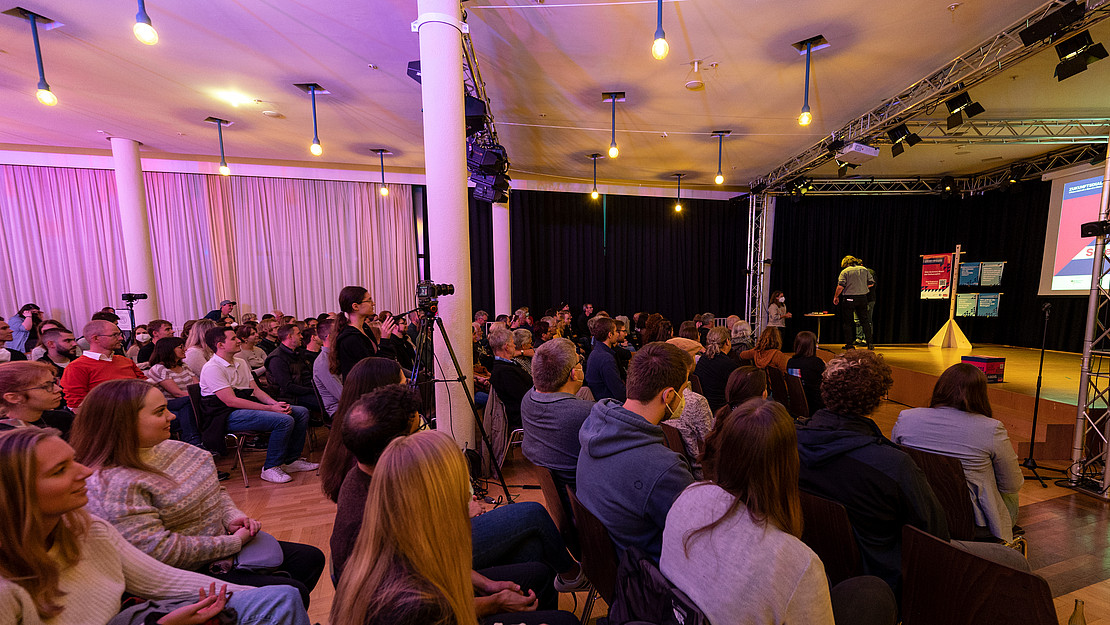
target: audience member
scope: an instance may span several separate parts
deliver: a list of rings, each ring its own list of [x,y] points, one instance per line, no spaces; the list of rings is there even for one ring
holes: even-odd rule
[[[493,354],[490,350],[488,342],[484,338],[484,328],[482,324],[478,322],[472,322],[473,357],[475,365],[480,365],[488,371],[492,368],[494,359]]]
[[[12,338],[8,339],[9,343],[8,349],[26,354],[38,339],[39,326],[43,319],[43,311],[35,304],[29,303],[22,306],[17,313],[7,320],[12,332]]]
[[[726,405],[716,411],[714,416],[715,422],[713,429],[719,429],[725,417],[751,398],[767,398],[767,376],[764,370],[750,365],[737,367],[730,375],[726,385],[725,393]]]
[[[690,320],[681,322],[678,334],[679,337],[701,342],[700,337],[698,323],[700,323]]]
[[[309,329],[316,330],[318,326],[319,319],[315,317],[307,317],[302,321],[305,325],[305,329]]]
[[[397,360],[403,369],[410,372],[413,368],[416,357],[416,348],[408,333],[408,320],[403,316],[391,316],[393,327],[389,334],[381,342],[382,356]]]
[[[56,377],[60,378],[65,368],[78,357],[78,350],[75,337],[71,331],[61,328],[51,328],[42,332],[40,339],[46,350],[44,355],[36,360],[47,364],[53,369]]]
[[[229,316],[237,303],[232,300],[226,299],[220,302],[219,308],[210,311],[202,318],[210,320],[218,324],[222,324],[225,317]]]
[[[551,323],[545,318],[535,323],[533,330],[533,346],[537,348],[554,337]]]
[[[531,375],[531,364],[534,357],[535,351],[533,344],[533,338],[531,330],[524,328],[513,329],[514,342],[519,353],[512,359]]]
[[[566,485],[572,490],[576,489],[576,471],[580,449],[579,430],[595,404],[579,398],[575,395],[583,387],[585,374],[574,344],[570,340],[558,338],[548,341],[536,349],[532,364],[534,387],[526,393],[521,404],[521,414],[524,433],[522,452],[532,463],[551,471],[557,485]]]
[[[340,314],[336,318],[334,348],[330,355],[330,371],[342,378],[360,361],[364,358],[377,355],[379,350],[378,344],[373,337],[368,322],[373,319],[374,309],[374,300],[365,288],[358,286],[347,286],[342,289],[339,295]],[[393,331],[391,318],[387,323],[389,332]]]
[[[282,483],[291,481],[290,472],[313,471],[318,468],[318,464],[299,459],[305,443],[309,417],[307,409],[274,400],[257,386],[246,363],[234,357],[241,347],[233,329],[217,326],[206,333],[205,342],[215,355],[205,364],[200,376],[200,387],[206,422],[201,424],[202,437],[207,449],[219,451],[223,448],[224,434],[229,431],[270,432],[266,458],[261,475],[264,481]]]
[[[893,429],[892,438],[898,444],[960,459],[969,488],[976,524],[997,538],[1007,542],[1013,542],[1018,510],[1018,495],[1024,481],[1019,462],[1004,425],[993,417],[987,391],[987,378],[981,370],[968,363],[958,363],[949,367],[936,382],[928,408],[915,408],[902,411]]]
[[[797,434],[801,464],[800,482],[802,489],[838,502],[845,506],[859,546],[865,574],[878,576],[889,584],[898,597],[901,593],[901,549],[902,527],[909,524],[944,540],[949,538],[945,514],[920,468],[882,434],[878,426],[868,417],[879,405],[892,384],[891,370],[879,354],[870,351],[852,350],[831,359],[823,375],[821,394],[826,407],[816,412],[808,422],[798,426]]]
[[[257,323],[259,319],[257,313],[249,312],[244,312],[241,316],[241,321],[243,324],[250,323]]]
[[[171,336],[164,338],[157,343],[150,360],[151,366],[146,372],[147,378],[158,387],[165,397],[168,408],[176,417],[175,423],[180,430],[182,440],[191,445],[201,447],[202,441],[188,391],[190,385],[199,383],[199,378],[184,365],[185,348],[183,339]]]
[[[767,326],[761,333],[758,341],[754,348],[740,352],[740,358],[753,360],[755,365],[760,368],[775,367],[785,374],[788,369],[787,365],[788,359],[787,355],[781,351],[782,343],[781,335],[778,328]]]
[[[150,339],[148,343],[144,344],[140,349],[135,360],[137,364],[141,365],[149,362],[154,350],[156,343],[163,338],[174,336],[174,332],[172,322],[164,319],[156,319],[146,324],[150,334]]]
[[[214,328],[227,326],[217,326],[217,322],[207,319],[199,319],[191,328],[185,345],[186,353],[183,364],[199,377],[204,366],[213,355],[211,348],[206,343],[205,338],[208,332]]]
[[[294,588],[286,586],[259,588],[229,584],[217,587],[217,579],[162,564],[129,544],[110,523],[86,513],[86,480],[93,472],[74,460],[74,450],[49,429],[21,428],[0,434],[0,507],[12,536],[25,537],[19,544],[0,550],[0,577],[15,588],[15,601],[6,604],[19,606],[10,622],[61,625],[115,625],[122,623],[196,623],[220,618],[225,606],[236,613],[240,623],[268,623],[272,625],[306,625],[310,622]],[[141,602],[120,612],[123,591],[152,602]]]
[[[13,334],[12,328],[8,322],[0,318],[0,363],[15,361],[23,361],[27,360],[26,354],[20,350],[6,347],[6,344],[12,340]]]
[[[266,372],[266,362],[267,352],[259,347],[260,335],[257,329],[251,325],[243,324],[234,330],[241,343],[241,350],[235,357],[246,361],[254,376],[263,376]]]
[[[137,379],[144,380],[145,376],[129,358],[113,353],[122,346],[123,338],[122,333],[116,324],[105,320],[93,320],[84,326],[83,335],[89,342],[89,348],[84,351],[81,356],[65,367],[61,380],[61,384],[68,406],[72,409],[78,409],[87,393],[101,383],[113,379]]]
[[[614,352],[614,347],[620,338],[613,320],[607,317],[597,317],[593,320],[595,345],[586,363],[586,382],[597,401],[610,398],[621,402],[626,399],[626,390]]]
[[[665,341],[673,337],[673,328],[670,322],[657,313],[653,313],[646,318],[645,324],[641,340],[644,345],[652,342]]]
[[[188,320],[184,322],[180,336],[182,339],[187,340],[190,334],[192,326],[199,320]]]
[[[287,324],[278,329],[279,346],[266,358],[267,381],[278,396],[289,399],[293,404],[312,410],[320,411],[322,408],[316,399],[311,380],[312,376],[310,368],[297,352],[301,345],[301,331],[295,324]]]
[[[735,315],[729,315],[726,319],[725,323],[725,327],[731,331],[735,324],[740,321],[739,316]]]
[[[517,363],[512,360],[518,353],[512,332],[505,328],[495,327],[490,332],[489,342],[495,358],[490,371],[490,384],[500,400],[504,405],[510,431],[521,428],[520,406],[524,396],[533,385],[532,377]]]
[[[794,356],[787,361],[787,374],[799,377],[806,397],[810,414],[824,407],[821,397],[820,388],[822,375],[826,367],[824,360],[816,356],[817,342],[816,334],[809,331],[802,331],[796,335],[794,343]]]
[[[135,361],[138,366],[141,362],[137,360],[140,351],[144,345],[153,345],[152,339],[147,326],[139,323],[135,328],[132,334],[133,340],[131,344],[126,351],[125,354],[128,358]]]
[[[700,381],[702,392],[708,402],[711,411],[715,412],[727,403],[725,396],[725,390],[729,376],[739,366],[728,355],[732,348],[729,332],[725,327],[715,326],[708,331],[706,339],[706,350],[703,356],[699,358],[694,371]]]
[[[46,354],[46,350],[43,339],[43,334],[52,329],[60,329],[71,332],[65,325],[58,321],[53,319],[48,319],[43,321],[39,326],[39,336],[35,346],[31,351],[29,358],[31,360],[39,360]],[[79,346],[74,358],[80,355],[81,349]]]
[[[169,439],[173,417],[161,392],[144,381],[119,380],[105,383],[90,393],[83,405],[72,436],[77,461],[95,471],[88,480],[89,512],[111,523],[130,544],[159,561],[184,570],[197,570],[227,582],[255,586],[290,585],[298,589],[305,607],[324,567],[324,554],[313,546],[281,541],[277,542],[282,558],[272,573],[257,573],[233,566],[232,558],[257,537],[262,524],[241,512],[219,484],[211,454],[186,443]]]
[[[594,306],[588,302],[582,305],[582,314],[578,315],[574,322],[574,330],[577,335],[581,337],[586,337],[591,335],[588,323],[594,316]]]
[[[302,329],[302,339],[303,347],[299,353],[300,356],[310,370],[322,351],[323,341],[318,335],[315,327],[306,327]]]
[[[35,361],[20,361],[0,364],[0,430],[29,426],[44,428],[50,427],[59,430],[64,438],[68,438],[74,416],[72,412],[58,409],[62,402],[61,388],[49,366]]]
[[[754,342],[751,327],[747,321],[738,319],[730,328],[732,348],[730,354],[739,364],[740,358],[739,354],[743,351],[754,348]]]
[[[267,355],[277,348],[278,343],[276,335],[276,329],[280,324],[271,314],[268,318],[264,316],[257,328],[259,336],[257,343],[257,347],[261,349]]]
[[[322,457],[319,472],[323,492],[331,501],[337,501],[345,477],[354,465],[354,456],[343,443],[343,434],[347,414],[362,396],[380,387],[397,384],[404,384],[407,380],[397,361],[378,357],[370,357],[362,360],[352,369],[343,383],[339,401],[333,417],[332,426]]]
[[[577,495],[582,504],[601,520],[621,552],[634,544],[657,561],[660,554],[663,527],[669,509],[682,490],[694,480],[682,456],[666,448],[659,422],[682,413],[684,400],[681,391],[687,383],[692,360],[687,352],[667,343],[649,343],[635,354],[630,364],[627,387],[627,399],[623,404],[613,399],[598,401],[582,426],[579,435],[581,445],[576,474]]]
[[[694,320],[696,322],[699,334],[699,342],[706,346],[708,331],[715,326],[715,314],[706,312],[701,315],[695,315]]]
[[[707,440],[703,462],[708,481],[691,485],[677,498],[667,517],[659,570],[692,600],[712,623],[798,623],[831,625],[835,623],[896,623],[897,606],[892,591],[876,577],[853,578],[832,589],[832,600],[823,564],[814,552],[800,540],[803,523],[798,485],[799,466],[797,440],[791,417],[779,403],[754,398],[731,412]],[[849,599],[850,609],[835,610],[839,598]],[[867,606],[866,614],[858,612],[858,606]]]
[[[318,323],[317,330],[318,337],[322,342],[320,356],[316,358],[312,365],[313,382],[323,402],[323,407],[325,414],[325,420],[330,423],[335,414],[343,388],[343,384],[339,377],[329,370],[330,352],[332,348],[333,330],[335,322],[331,319],[324,319]]]

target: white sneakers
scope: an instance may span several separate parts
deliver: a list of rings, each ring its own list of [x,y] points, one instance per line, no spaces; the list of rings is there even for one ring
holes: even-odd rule
[[[281,469],[286,473],[314,471],[319,467],[319,463],[313,463],[302,459],[298,459],[291,463],[281,465]]]
[[[277,483],[286,483],[293,479],[288,473],[314,471],[319,467],[318,463],[313,463],[302,459],[298,459],[290,463],[265,469],[261,472],[261,479],[268,482]]]

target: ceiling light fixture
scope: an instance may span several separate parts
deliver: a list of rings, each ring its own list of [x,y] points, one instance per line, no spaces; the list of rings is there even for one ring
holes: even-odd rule
[[[669,45],[665,38],[665,34],[663,28],[663,0],[657,0],[657,28],[652,46],[652,56],[657,60],[661,60],[665,59],[669,51]]]
[[[138,11],[136,15],[136,21],[133,27],[133,32],[136,38],[142,43],[148,45],[154,45],[158,43],[159,39],[158,34],[152,25],[151,20],[145,9],[145,0],[138,0]]]
[[[609,158],[617,158],[619,154],[616,140],[615,119],[616,106],[617,102],[626,102],[626,92],[603,92],[603,102],[609,102],[612,104],[611,129],[611,143],[608,152]]]
[[[379,192],[382,197],[385,197],[389,195],[389,191],[386,186],[384,166],[384,155],[392,155],[392,153],[382,148],[371,149],[371,151],[379,154],[381,178],[381,186]]]
[[[674,212],[681,212],[683,209],[681,202],[681,180],[687,174],[681,173],[676,173],[672,174],[677,178],[677,186],[676,203],[674,206]]]
[[[920,137],[915,133],[911,133],[905,123],[903,123],[887,132],[888,137],[892,143],[892,157],[896,157],[902,154],[905,150],[905,146],[911,146],[915,145],[921,141]]]
[[[723,184],[724,180],[722,168],[723,146],[723,138],[731,134],[731,130],[716,130],[711,133],[712,135],[717,137],[719,141],[718,160],[718,169],[715,179],[715,183],[719,185]]]
[[[705,85],[700,72],[701,60],[694,60],[690,63],[692,66],[692,70],[690,74],[688,74],[688,79],[685,84],[685,88],[692,91],[699,91],[704,89]]]
[[[41,19],[45,23],[51,21],[39,15],[26,10],[22,10],[22,15],[30,21],[34,48],[39,76],[39,81],[37,86],[36,97],[41,104],[48,106],[54,106],[58,103],[58,99],[52,92],[45,78],[41,51],[38,33],[38,20]]]
[[[1059,82],[1086,70],[1090,64],[1107,57],[1108,53],[1103,44],[1093,42],[1089,30],[1085,30],[1054,46],[1061,62],[1056,67],[1054,73]]]
[[[972,101],[968,93],[965,91],[945,101],[945,105],[950,114],[947,120],[947,129],[952,130],[958,127],[964,123],[963,115],[966,115],[968,119],[974,117],[986,111],[980,103]]]
[[[809,91],[811,56],[812,52],[818,50],[829,47],[829,43],[822,35],[818,35],[791,45],[806,57],[806,65],[803,106],[797,122],[802,126],[807,126],[811,123],[813,118],[809,104]]]
[[[318,136],[316,98],[317,93],[324,95],[331,93],[316,83],[297,83],[293,85],[311,96],[313,128],[313,139],[310,145],[310,153],[314,156],[322,156],[322,147]]]
[[[219,173],[224,176],[229,176],[231,172],[226,162],[222,130],[223,126],[227,125],[231,125],[232,122],[219,118],[210,116],[203,121],[217,125],[220,151],[220,160]]]
[[[591,199],[596,200],[599,198],[599,193],[597,189],[597,161],[602,155],[599,153],[593,153],[586,156],[593,161],[593,186],[591,194]]]
[[[939,186],[940,196],[943,199],[949,199],[954,194],[956,187],[956,182],[953,176],[947,175],[941,178]]]

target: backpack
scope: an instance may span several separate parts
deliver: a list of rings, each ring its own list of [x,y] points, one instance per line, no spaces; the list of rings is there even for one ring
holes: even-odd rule
[[[703,612],[680,590],[664,577],[655,564],[638,547],[630,547],[621,555],[613,601],[608,618],[610,625],[622,625],[633,622],[643,622],[658,625],[710,625]]]

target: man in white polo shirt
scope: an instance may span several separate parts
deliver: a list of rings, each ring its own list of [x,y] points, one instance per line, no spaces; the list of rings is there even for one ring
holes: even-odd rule
[[[283,483],[292,479],[287,473],[316,470],[319,465],[299,458],[305,443],[310,412],[305,408],[276,401],[258,387],[246,362],[234,356],[240,349],[240,342],[233,329],[221,326],[207,330],[204,341],[215,354],[204,366],[200,376],[200,387],[206,415],[226,410],[226,431],[271,432],[261,478],[265,481]],[[212,424],[210,420],[207,427],[202,424],[207,442]],[[222,439],[223,431],[217,433]]]

